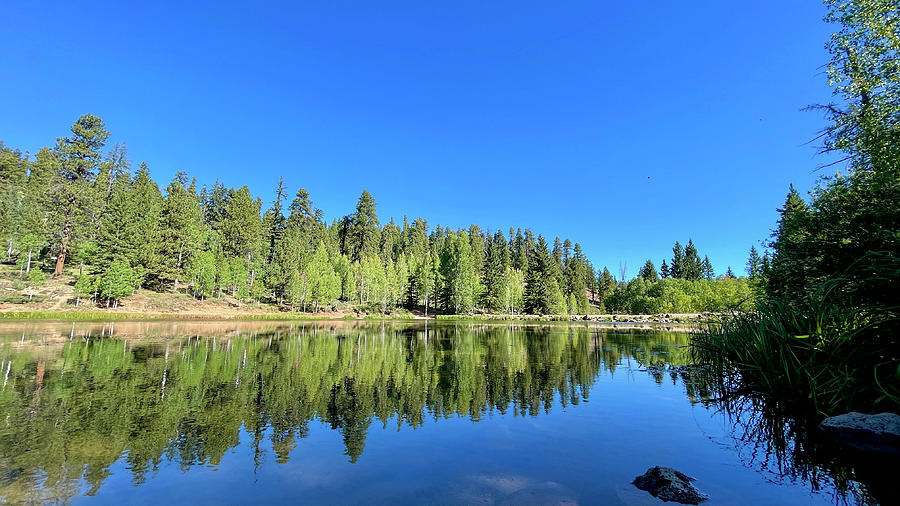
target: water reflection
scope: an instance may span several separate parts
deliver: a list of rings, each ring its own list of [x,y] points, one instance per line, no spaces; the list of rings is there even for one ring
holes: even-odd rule
[[[419,427],[459,416],[477,423],[495,414],[535,418],[589,401],[599,376],[617,374],[648,374],[659,384],[683,385],[688,401],[726,410],[733,423],[738,451],[752,453],[748,466],[764,459],[767,470],[774,461],[780,477],[797,475],[815,487],[823,468],[839,492],[850,490],[850,498],[871,498],[849,475],[842,482],[836,469],[798,456],[794,433],[787,439],[772,428],[781,427],[756,406],[722,404],[715,382],[690,365],[687,334],[661,331],[633,331],[573,325],[440,325],[345,322],[298,324],[120,323],[114,324],[36,324],[26,327],[0,326],[0,374],[4,375],[0,399],[0,498],[10,502],[68,500],[84,493],[97,494],[116,462],[124,462],[133,485],[141,485],[164,464],[174,464],[185,470],[200,466],[217,466],[238,446],[249,448],[255,469],[273,452],[275,462],[287,464],[300,443],[310,435],[310,426],[324,424],[341,435],[345,459],[354,464],[366,459],[366,443],[372,429]]]

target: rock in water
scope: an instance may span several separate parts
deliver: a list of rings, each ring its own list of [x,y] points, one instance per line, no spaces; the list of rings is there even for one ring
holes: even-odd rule
[[[821,422],[819,427],[825,435],[839,443],[862,451],[895,454],[900,454],[900,415],[889,413],[883,413],[871,415],[855,412],[844,414],[827,418]]]
[[[656,497],[664,501],[671,501],[686,504],[697,504],[709,498],[696,489],[691,483],[694,479],[672,468],[656,466],[648,469],[646,473],[635,478],[632,483],[639,489],[647,491]]]

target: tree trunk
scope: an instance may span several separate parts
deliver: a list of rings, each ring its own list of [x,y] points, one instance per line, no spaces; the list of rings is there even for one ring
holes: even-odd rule
[[[67,219],[63,228],[60,249],[57,259],[53,275],[55,277],[62,274],[68,249],[68,244],[71,234],[71,219]]]
[[[26,267],[26,271],[25,269],[26,274],[30,273],[30,266],[32,258],[32,250],[33,249],[29,248],[27,262]]]

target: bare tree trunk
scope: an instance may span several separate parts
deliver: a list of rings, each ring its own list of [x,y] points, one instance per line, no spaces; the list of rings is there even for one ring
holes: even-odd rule
[[[63,228],[59,254],[58,254],[53,276],[58,276],[62,274],[68,250],[68,244],[71,234],[71,219],[67,219]]]
[[[27,261],[25,273],[30,273],[30,266],[32,258],[32,250],[33,249],[29,248]]]

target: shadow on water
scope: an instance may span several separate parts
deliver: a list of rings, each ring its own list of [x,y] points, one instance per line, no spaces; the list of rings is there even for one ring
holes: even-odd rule
[[[739,457],[743,464],[765,475],[772,482],[806,482],[815,491],[832,490],[834,503],[885,504],[900,504],[900,492],[893,483],[896,457],[885,455],[875,455],[841,447],[821,434],[818,428],[819,418],[811,413],[803,413],[787,408],[776,400],[760,395],[728,395],[736,389],[726,384],[709,369],[693,366],[679,370],[689,398],[702,399],[703,404],[723,414],[730,427],[730,434]]]
[[[619,331],[588,326],[367,324],[352,323],[179,325],[117,323],[115,328],[106,325],[52,326],[21,330],[1,329],[0,352],[0,414],[0,497],[10,502],[68,500],[81,494],[97,494],[115,462],[125,460],[133,484],[140,485],[164,463],[174,463],[185,470],[195,466],[216,466],[233,447],[248,444],[257,467],[268,447],[278,463],[287,463],[299,442],[310,435],[310,423],[323,424],[340,433],[348,462],[364,458],[366,440],[373,425],[418,426],[460,416],[477,422],[493,414],[538,418],[556,403],[564,408],[587,401],[600,373],[626,368],[652,375],[657,382],[683,382],[689,401],[723,411],[730,422],[736,449],[746,465],[770,474],[773,480],[797,480],[836,490],[836,501],[891,502],[898,498],[890,487],[882,487],[878,470],[815,439],[815,433],[797,419],[780,414],[761,401],[750,398],[719,400],[717,383],[704,370],[691,367],[686,334],[657,331]]]

